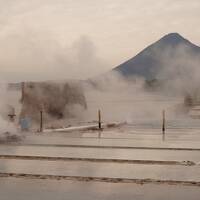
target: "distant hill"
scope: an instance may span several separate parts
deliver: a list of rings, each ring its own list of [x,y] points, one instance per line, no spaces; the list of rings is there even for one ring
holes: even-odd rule
[[[181,60],[185,59],[185,57],[193,59],[193,56],[200,58],[200,47],[197,46],[181,36],[180,34],[176,33],[171,33],[166,35],[156,42],[146,48],[134,57],[114,68],[113,71],[116,71],[126,77],[133,76],[139,76],[143,77],[148,80],[152,80],[153,79],[158,78],[160,71],[171,66],[175,67],[178,60],[179,64],[178,65],[184,65],[184,67],[189,67],[190,64],[186,62],[180,64],[180,59]]]

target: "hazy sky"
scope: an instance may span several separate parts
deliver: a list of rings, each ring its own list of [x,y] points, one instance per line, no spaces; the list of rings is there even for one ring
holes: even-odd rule
[[[132,57],[145,47],[169,32],[178,32],[182,35],[196,44],[200,46],[200,0],[0,0],[0,80],[15,80],[30,79],[34,80],[49,79],[82,78],[86,78],[106,71],[114,67],[127,59]]]

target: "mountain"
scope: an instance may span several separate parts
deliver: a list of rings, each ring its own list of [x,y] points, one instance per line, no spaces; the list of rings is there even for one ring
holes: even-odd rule
[[[162,71],[168,68],[176,68],[181,66],[186,67],[190,67],[188,61],[188,60],[192,60],[195,58],[200,58],[200,48],[181,36],[180,34],[176,33],[171,33],[166,35],[156,42],[152,44],[146,48],[134,57],[114,68],[113,71],[116,71],[126,77],[133,76],[139,76],[143,77],[148,80],[151,80],[159,77]],[[185,61],[186,58],[186,63]]]

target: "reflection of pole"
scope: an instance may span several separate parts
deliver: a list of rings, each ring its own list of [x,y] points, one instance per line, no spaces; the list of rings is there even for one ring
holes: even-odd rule
[[[165,110],[163,110],[162,113],[162,121],[163,119],[162,124],[162,129],[163,141],[165,139],[165,135],[166,125],[165,126],[166,122],[165,115]]]
[[[22,91],[21,96],[21,100],[22,104],[24,100],[24,94],[25,90],[24,92],[25,88],[25,83],[23,81],[21,84],[21,93]]]
[[[98,121],[99,129],[103,128],[101,126],[101,112],[102,111],[98,110]]]
[[[43,132],[43,111],[41,109],[40,114],[40,132]]]
[[[99,130],[98,133],[98,138],[101,138],[101,130]]]

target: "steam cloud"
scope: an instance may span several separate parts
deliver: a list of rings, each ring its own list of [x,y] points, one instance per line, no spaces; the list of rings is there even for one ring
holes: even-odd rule
[[[113,73],[99,79],[97,85],[100,90],[94,92],[93,96],[90,88],[89,93],[90,97],[92,100],[92,104],[96,103],[95,107],[103,109],[106,120],[132,121],[140,119],[141,120],[161,119],[161,113],[164,108],[170,118],[170,119],[177,118],[187,117],[185,109],[183,105],[184,97],[188,94],[200,100],[200,92],[199,88],[200,84],[200,67],[199,69],[200,59],[199,54],[188,47],[184,45],[180,45],[173,49],[169,47],[160,52],[155,49],[155,55],[161,65],[156,71],[155,76],[158,82],[159,88],[158,90],[145,91],[145,80],[141,77],[135,77],[131,80],[128,80],[118,74]],[[95,111],[93,111],[93,118],[95,115]]]
[[[7,86],[5,83],[1,83],[0,86],[0,94],[2,98],[1,97],[0,104],[0,142],[2,142],[2,140],[9,139],[16,139],[16,138],[11,136],[11,135],[15,135],[14,136],[18,134],[17,131],[17,127],[15,123],[11,123],[9,120],[8,114],[10,114],[11,106],[15,106],[16,111],[17,113],[20,108],[20,106],[18,103],[18,95],[15,94],[17,93],[9,92],[7,90]]]
[[[1,76],[7,80],[43,80],[64,80],[76,78],[83,79],[94,76],[95,81],[84,82],[85,94],[88,106],[88,110],[81,113],[82,120],[91,121],[97,119],[97,110],[102,109],[104,120],[111,121],[131,121],[137,119],[148,119],[153,118],[160,119],[162,109],[165,109],[173,115],[176,111],[175,107],[183,102],[184,95],[189,92],[196,91],[199,85],[199,70],[198,66],[200,62],[199,56],[185,46],[179,46],[175,51],[169,48],[165,49],[162,53],[156,52],[158,61],[165,67],[157,69],[157,79],[165,82],[160,91],[154,92],[149,92],[144,89],[145,80],[140,77],[134,77],[133,80],[128,80],[118,74],[110,73],[106,75],[95,77],[95,75],[102,73],[106,64],[98,57],[96,47],[89,37],[83,36],[69,46],[60,43],[50,35],[35,32],[32,30],[25,30],[23,34],[19,34],[7,35],[6,38],[0,38],[1,45],[0,50],[0,64],[5,67],[1,69]],[[99,87],[93,87],[97,83]],[[173,56],[171,52],[176,52]]]
[[[105,63],[102,59],[98,57],[96,48],[94,44],[91,39],[87,36],[82,36],[70,45],[62,44],[57,40],[49,33],[45,34],[41,32],[37,33],[32,30],[26,30],[19,32],[21,33],[15,33],[0,37],[0,65],[1,67],[0,72],[1,76],[0,79],[6,81],[31,81],[54,80],[79,79],[85,79],[96,75],[101,72],[105,71]]]

